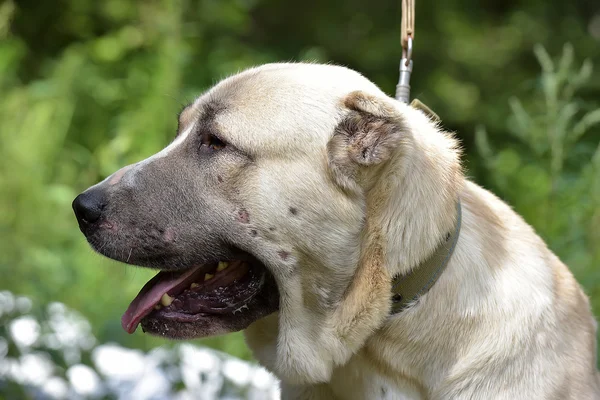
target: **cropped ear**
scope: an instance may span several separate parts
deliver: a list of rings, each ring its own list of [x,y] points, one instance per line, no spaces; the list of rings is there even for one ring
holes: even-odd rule
[[[404,118],[394,106],[392,99],[371,95],[361,91],[356,91],[349,94],[344,100],[343,104],[349,111],[336,128],[333,137],[327,145],[330,170],[335,181],[344,188],[353,191],[357,189],[356,180],[360,167],[368,167],[383,163],[389,159],[402,140],[407,130]]]

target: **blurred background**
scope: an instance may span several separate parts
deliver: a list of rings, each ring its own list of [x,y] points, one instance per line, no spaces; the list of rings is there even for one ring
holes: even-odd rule
[[[153,272],[120,265],[93,253],[78,230],[70,203],[79,192],[127,164],[141,160],[167,145],[175,134],[177,114],[184,105],[219,80],[246,67],[268,62],[305,60],[341,64],[360,71],[392,96],[395,92],[400,54],[400,1],[316,0],[293,2],[270,0],[106,0],[0,1],[0,292],[0,398],[22,398],[46,395],[115,398],[97,354],[99,345],[136,355],[138,361],[150,357],[169,371],[164,394],[141,398],[173,398],[191,384],[177,356],[166,364],[156,350],[179,354],[180,346],[138,332],[128,336],[120,327],[120,315]],[[596,315],[600,309],[600,3],[592,0],[555,1],[537,0],[417,0],[412,93],[441,116],[445,128],[456,132],[465,147],[468,176],[508,202],[526,219],[569,266],[592,300]],[[253,364],[240,333],[188,343],[200,352],[207,346]],[[73,386],[73,365],[102,383],[102,389],[83,391]],[[79,332],[58,341],[60,322],[76,313]],[[47,360],[50,373],[32,378],[17,377],[26,369],[38,371]],[[36,364],[25,364],[32,353],[39,358]],[[231,398],[249,398],[247,394],[233,393]],[[52,376],[54,390],[44,389]],[[85,337],[75,346],[73,337]]]

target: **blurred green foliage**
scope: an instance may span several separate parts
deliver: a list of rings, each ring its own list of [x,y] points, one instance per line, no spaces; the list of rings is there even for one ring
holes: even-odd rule
[[[52,2],[4,0],[0,6],[0,288],[31,297],[39,305],[58,300],[78,310],[91,321],[94,335],[101,341],[111,340],[146,349],[166,342],[139,333],[128,337],[120,328],[120,314],[152,272],[120,265],[92,253],[78,229],[69,204],[77,193],[124,165],[148,156],[165,146],[175,134],[177,112],[189,101],[218,80],[248,66],[274,61],[303,60],[340,63],[360,71],[392,95],[398,77],[400,1],[382,0],[375,3],[351,0],[288,2],[272,0],[151,0],[140,2],[129,0],[60,0]],[[600,190],[599,119],[600,75],[591,62],[600,60],[600,5],[591,1],[549,2],[541,0],[493,0],[483,3],[473,0],[417,1],[413,94],[441,115],[446,128],[457,132],[466,149],[468,174],[512,204],[572,269],[591,296],[596,310],[600,310]],[[202,341],[238,356],[250,357],[240,334]]]
[[[570,267],[584,285],[596,304],[600,304],[600,270],[597,266],[600,260],[600,137],[600,108],[589,108],[578,96],[578,92],[588,84],[592,76],[592,62],[587,58],[579,68],[574,65],[573,46],[566,44],[559,60],[555,63],[541,45],[534,48],[542,70],[539,98],[527,108],[516,96],[509,99],[511,111],[507,125],[507,131],[516,141],[496,152],[492,150],[484,127],[479,126],[475,137],[478,151],[500,193],[516,208]]]

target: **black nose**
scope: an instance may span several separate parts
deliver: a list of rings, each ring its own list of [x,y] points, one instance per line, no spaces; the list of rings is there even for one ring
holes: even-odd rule
[[[103,191],[98,189],[91,189],[77,196],[74,200],[72,204],[73,209],[79,223],[82,227],[96,222],[101,218],[102,212],[106,205]]]

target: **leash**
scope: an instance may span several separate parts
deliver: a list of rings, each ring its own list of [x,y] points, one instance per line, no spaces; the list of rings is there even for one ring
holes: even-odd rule
[[[430,256],[407,274],[395,276],[392,282],[392,298],[391,315],[397,314],[411,305],[434,285],[448,264],[456,246],[461,228],[462,214],[460,200],[458,200],[456,222],[453,230],[447,233]],[[412,56],[413,52],[413,44],[415,33],[415,0],[402,0],[401,42],[402,50],[402,56],[399,67],[399,79],[396,89],[396,99],[406,104],[410,102],[410,80],[413,68]],[[434,122],[439,122],[440,118],[428,107],[416,98],[410,103],[411,107],[421,110]]]
[[[402,0],[401,42],[402,50],[402,58],[399,67],[399,80],[396,89],[396,99],[408,104],[410,99],[410,79],[413,67],[412,55],[413,49],[413,43],[415,31],[414,25],[415,19],[415,0]]]
[[[399,101],[408,104],[410,100],[410,80],[413,68],[412,53],[413,55],[413,44],[415,33],[415,0],[402,0],[401,38],[402,56],[399,67],[399,79],[396,88],[396,93],[395,98]],[[410,106],[421,110],[435,122],[440,122],[439,116],[417,98],[410,102]]]

